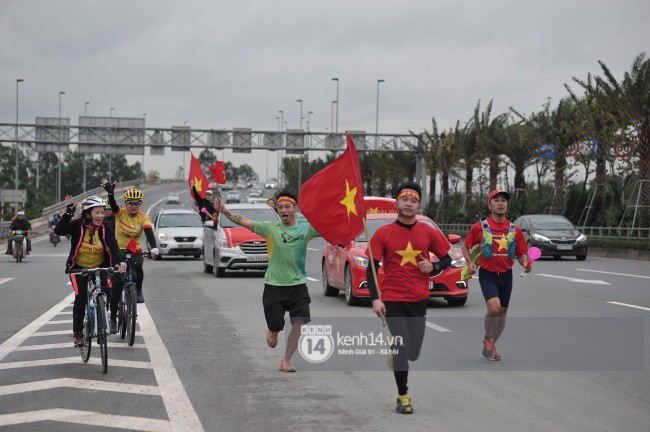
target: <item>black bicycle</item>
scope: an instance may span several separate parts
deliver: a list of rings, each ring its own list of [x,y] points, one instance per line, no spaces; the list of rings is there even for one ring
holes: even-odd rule
[[[123,339],[127,338],[128,345],[133,346],[135,339],[137,316],[136,278],[134,273],[133,266],[141,262],[144,256],[150,256],[150,252],[139,252],[135,253],[126,251],[125,253],[127,266],[125,282],[120,300],[118,304],[118,326],[120,337]]]
[[[72,272],[73,275],[80,275],[88,278],[87,291],[88,298],[86,308],[86,313],[83,330],[84,338],[84,343],[80,348],[82,361],[87,363],[89,359],[91,351],[91,342],[93,338],[97,338],[97,343],[100,349],[100,353],[103,370],[103,373],[107,373],[108,365],[108,359],[107,340],[109,332],[108,308],[107,310],[108,299],[104,289],[102,289],[101,278],[99,284],[97,278],[102,271],[109,275],[117,272],[117,268],[100,268],[82,269]]]

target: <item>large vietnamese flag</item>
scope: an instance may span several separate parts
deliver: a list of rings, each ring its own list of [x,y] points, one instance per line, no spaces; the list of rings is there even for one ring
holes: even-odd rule
[[[209,169],[212,175],[213,180],[218,184],[226,184],[226,175],[225,166],[223,161],[216,161],[215,165],[210,166]]]
[[[209,185],[209,181],[202,169],[199,161],[195,158],[190,151],[191,157],[189,174],[188,183],[190,187],[190,192],[193,198],[196,200],[193,193],[191,189],[191,182],[193,179],[195,183],[194,185],[197,191],[202,198],[204,197]]]
[[[329,242],[333,244],[345,244],[357,237],[365,229],[363,224],[366,213],[363,199],[364,193],[357,151],[353,142],[346,131],[347,147],[344,153],[328,166],[313,176],[302,186],[299,199],[300,210],[314,228]]]

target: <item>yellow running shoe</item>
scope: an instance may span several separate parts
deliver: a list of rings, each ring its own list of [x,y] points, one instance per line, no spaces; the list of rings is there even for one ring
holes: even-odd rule
[[[411,397],[407,395],[402,395],[397,398],[397,404],[396,411],[397,413],[406,414],[411,414],[414,412],[413,408],[411,404]]]

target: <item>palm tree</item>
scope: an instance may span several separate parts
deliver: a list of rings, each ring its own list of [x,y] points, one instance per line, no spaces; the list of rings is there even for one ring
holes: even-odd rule
[[[644,51],[635,57],[630,71],[625,73],[621,82],[617,81],[606,65],[601,60],[599,63],[606,78],[596,77],[597,82],[612,101],[621,114],[621,118],[625,126],[631,126],[636,133],[637,143],[637,149],[639,157],[639,174],[641,180],[647,180],[642,185],[639,204],[645,206],[650,205],[650,181],[650,59],[646,59],[646,55]],[[628,128],[624,126],[623,131]]]
[[[474,122],[470,120],[466,124],[461,130],[457,121],[456,132],[455,130],[456,143],[459,147],[460,151],[460,157],[463,161],[464,168],[465,192],[465,198],[464,202],[466,203],[471,202],[473,186],[473,176],[478,157],[478,145],[477,134]]]
[[[499,166],[500,158],[505,140],[505,125],[509,115],[505,113],[491,119],[491,115],[493,100],[490,100],[483,113],[480,113],[480,99],[476,106],[474,114],[474,122],[478,140],[479,146],[484,157],[487,157],[489,161],[489,190],[496,189],[497,179],[499,172]]]
[[[432,130],[430,133],[425,129],[422,134],[417,134],[412,131],[409,131],[412,136],[417,139],[415,146],[406,144],[415,151],[419,156],[423,158],[429,177],[429,194],[430,200],[435,202],[436,186],[436,181],[438,169],[438,165],[436,156],[438,145],[439,147],[440,143],[436,119],[432,117]]]

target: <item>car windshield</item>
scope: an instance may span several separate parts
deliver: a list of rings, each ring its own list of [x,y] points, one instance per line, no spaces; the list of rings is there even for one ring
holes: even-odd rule
[[[277,214],[270,208],[261,208],[249,209],[243,208],[234,210],[236,213],[253,221],[277,221],[278,219]],[[239,226],[231,221],[227,218],[220,214],[219,224],[220,223],[222,228],[230,228],[234,227]]]
[[[385,226],[396,221],[396,217],[394,218],[366,219],[368,231],[371,238],[374,234],[380,227]],[[431,220],[427,219],[417,219],[418,222],[424,223],[438,230],[438,228]],[[355,239],[355,241],[360,242],[366,242],[367,240],[364,232]]]
[[[540,217],[536,218],[530,218],[532,228],[542,230],[573,230],[576,228],[569,221],[563,218],[555,217]]]
[[[161,214],[158,224],[158,228],[175,227],[202,227],[202,222],[200,217],[196,214]]]
[[[249,196],[249,198],[258,198],[260,197],[259,193],[250,193]]]

